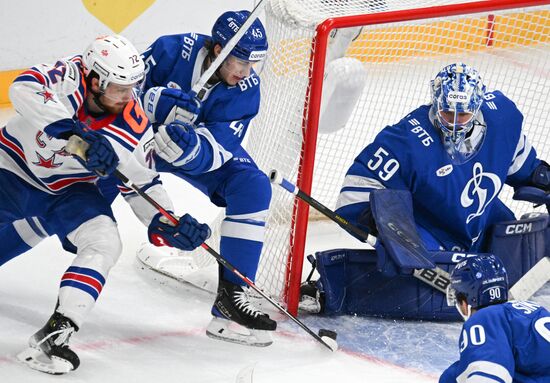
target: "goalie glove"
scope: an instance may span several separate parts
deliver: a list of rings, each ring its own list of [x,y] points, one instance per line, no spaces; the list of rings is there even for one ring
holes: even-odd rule
[[[158,132],[154,134],[155,150],[157,155],[169,163],[175,166],[182,166],[188,163],[197,157],[201,148],[199,137],[191,125],[180,121],[175,121],[165,126],[163,125],[158,128]]]
[[[195,121],[200,111],[201,104],[193,91],[186,93],[179,89],[175,89],[162,87],[155,87],[148,90],[144,96],[145,110],[147,116],[151,123],[161,124],[165,125],[177,120],[191,123]]]
[[[195,218],[187,214],[180,218],[177,225],[174,226],[166,217],[159,213],[152,219],[148,229],[148,234],[150,242],[157,246],[165,246],[174,247],[182,250],[189,251],[193,250],[202,244],[205,240],[209,238],[211,233],[210,229],[208,225],[199,223]]]

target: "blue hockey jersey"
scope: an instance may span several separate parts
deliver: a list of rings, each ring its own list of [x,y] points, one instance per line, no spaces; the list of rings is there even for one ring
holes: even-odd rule
[[[486,133],[478,153],[465,163],[458,165],[452,162],[441,140],[439,131],[430,120],[430,104],[419,107],[395,125],[386,127],[377,136],[358,156],[348,171],[338,201],[337,212],[356,225],[359,216],[369,204],[369,192],[374,189],[385,188],[410,190],[412,194],[415,221],[429,232],[449,249],[458,248],[476,251],[482,242],[484,231],[490,224],[514,218],[512,214],[497,197],[505,183],[515,187],[527,184],[534,169],[540,163],[533,148],[522,131],[523,116],[514,103],[498,91],[486,94],[481,110],[482,115],[481,122],[486,125]]]
[[[207,161],[199,159],[178,169],[189,175],[196,175],[212,171],[219,168],[236,154],[242,151],[241,145],[251,120],[258,113],[260,101],[260,79],[253,71],[250,76],[242,80],[235,86],[230,86],[222,82],[218,82],[207,91],[198,117],[195,123],[197,127],[196,131],[200,136],[204,150],[211,151],[211,158]],[[194,33],[162,36],[153,43],[143,55],[147,73],[143,88],[144,92],[153,87],[161,86],[189,91],[198,80],[203,72],[203,62],[207,56],[210,37]],[[158,157],[157,169],[164,171],[178,171]]]
[[[507,303],[486,307],[475,313],[464,323],[461,335],[459,340],[460,360],[451,365],[441,376],[440,383],[450,383],[475,381],[509,383],[550,383],[550,313],[544,308],[532,302],[511,301]]]

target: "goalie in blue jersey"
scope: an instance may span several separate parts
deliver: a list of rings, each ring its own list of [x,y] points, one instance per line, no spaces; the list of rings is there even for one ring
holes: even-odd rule
[[[465,321],[461,333],[459,341],[460,359],[444,371],[440,378],[440,383],[463,382],[494,382],[541,383],[550,381],[550,313],[543,307],[530,301],[508,301],[508,280],[506,270],[501,260],[493,255],[479,255],[458,263],[451,274],[451,282],[447,294],[448,304],[456,308]]]
[[[432,262],[446,270],[451,270],[455,263],[467,256],[464,252],[488,252],[500,254],[511,273],[511,283],[515,283],[538,261],[545,256],[545,233],[548,222],[547,214],[517,222],[512,212],[498,198],[504,184],[514,187],[520,196],[527,194],[532,202],[547,203],[547,193],[550,189],[550,166],[541,161],[522,130],[523,116],[514,103],[498,90],[488,92],[477,70],[463,63],[454,63],[443,68],[431,83],[432,103],[418,107],[394,125],[384,128],[356,158],[346,174],[337,204],[336,213],[370,234],[378,235],[383,245],[387,239],[377,225],[380,219],[371,208],[378,190],[409,191],[412,203],[398,211],[392,204],[378,211],[380,215],[394,214],[397,222],[404,222],[406,215],[410,217],[408,226],[418,232],[419,241],[430,251],[434,251]],[[375,255],[347,251],[348,257],[336,257],[329,251],[317,255],[317,264],[321,266],[321,285],[310,291],[311,284],[304,286],[304,308],[308,309],[309,296],[318,294],[318,289],[325,290],[327,301],[325,313],[341,312],[423,319],[457,319],[456,314],[447,308],[443,294],[415,280],[381,247]],[[349,265],[333,264],[331,259],[347,259],[354,265]],[[320,307],[314,302],[312,312]],[[530,193],[521,193],[526,186]]]

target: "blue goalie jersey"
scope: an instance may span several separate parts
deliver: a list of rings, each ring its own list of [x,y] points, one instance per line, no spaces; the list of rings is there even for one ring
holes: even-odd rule
[[[440,383],[450,383],[475,381],[507,383],[550,383],[550,313],[544,308],[532,302],[511,301],[507,303],[490,306],[482,309],[474,314],[464,324],[459,341],[460,359],[448,368],[440,378]]]
[[[447,250],[480,250],[485,229],[493,223],[513,219],[513,215],[497,197],[505,183],[515,187],[529,184],[531,174],[540,161],[522,131],[523,116],[514,103],[498,91],[486,94],[478,122],[487,128],[479,152],[468,161],[458,165],[452,162],[440,138],[440,133],[430,119],[430,104],[419,107],[395,125],[387,127],[378,134],[375,140],[362,151],[347,172],[337,206],[337,212],[356,225],[359,217],[368,205],[368,195],[371,190],[383,188],[408,190],[412,193],[415,222],[430,233],[440,244]]]

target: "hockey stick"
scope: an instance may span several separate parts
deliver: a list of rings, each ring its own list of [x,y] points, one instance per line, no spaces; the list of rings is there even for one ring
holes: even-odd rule
[[[337,345],[332,347],[320,336],[291,314],[279,304],[260,289],[249,278],[244,275],[229,262],[207,244],[202,242],[201,247],[207,251],[211,255],[222,265],[237,276],[256,292],[264,298],[280,311],[292,320],[316,340],[330,350],[335,352]],[[171,222],[175,225],[179,224],[179,219],[165,209],[139,187],[132,182],[123,174],[117,168],[113,173],[119,180],[132,189],[149,203]],[[86,158],[86,151],[89,145],[79,136],[73,135],[69,139],[64,151],[84,159]]]
[[[357,238],[374,247],[379,242],[377,238],[351,224],[345,219],[307,194],[302,191],[295,185],[281,176],[277,170],[271,170],[269,176],[272,183],[279,185],[339,225],[343,229]],[[438,267],[434,269],[414,269],[413,276],[446,295],[446,289],[450,282],[450,276],[448,272]]]
[[[260,0],[256,5],[243,24],[236,33],[227,43],[223,48],[220,53],[198,80],[196,84],[193,85],[192,90],[197,96],[196,96],[201,102],[208,88],[205,85],[215,72],[220,66],[247,31],[252,24],[258,17],[259,14],[268,0]]]

